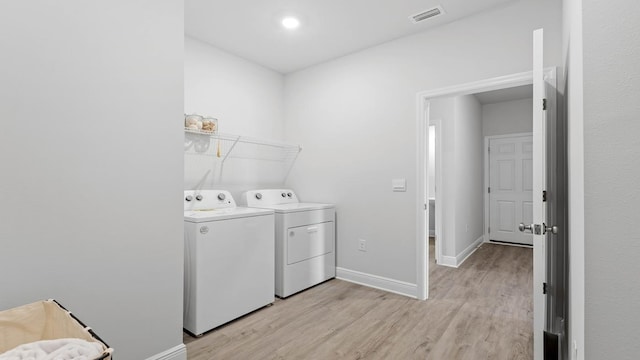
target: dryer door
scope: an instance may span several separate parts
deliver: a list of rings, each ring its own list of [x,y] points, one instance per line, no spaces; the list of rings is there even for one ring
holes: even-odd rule
[[[323,255],[328,253],[333,252],[335,239],[334,222],[328,222],[289,228],[287,238],[287,264],[289,265],[315,257]]]

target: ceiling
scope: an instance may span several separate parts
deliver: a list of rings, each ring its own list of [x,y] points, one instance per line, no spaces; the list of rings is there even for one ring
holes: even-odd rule
[[[474,94],[475,96],[482,105],[524,99],[532,99],[533,95],[533,85],[524,85],[522,86],[514,87],[502,89],[479,93]]]
[[[223,50],[282,73],[292,72],[398,38],[429,29],[515,0],[232,0],[185,0],[185,31],[187,35],[205,42]],[[408,17],[441,4],[445,14],[414,24]],[[301,24],[297,30],[286,30],[280,24],[281,18],[289,15],[299,17]]]

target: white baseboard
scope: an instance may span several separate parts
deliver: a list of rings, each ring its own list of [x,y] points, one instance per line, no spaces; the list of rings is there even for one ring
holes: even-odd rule
[[[457,266],[455,267],[458,267],[467,259],[473,254],[482,243],[484,239],[484,236],[481,236],[477,239],[464,250],[459,254],[456,257],[456,262]]]
[[[442,255],[439,263],[437,264],[439,265],[457,268],[458,267],[456,259],[456,257],[452,256],[448,256]]]
[[[186,347],[183,343],[172,348],[148,358],[145,360],[187,360],[187,354]]]
[[[441,255],[441,261],[437,264],[439,265],[457,268],[468,258],[472,255],[483,242],[484,240],[484,236],[481,236],[477,239],[464,250],[456,256],[449,256]]]
[[[409,283],[401,281],[370,274],[360,272],[338,267],[336,269],[336,278],[358,284],[386,291],[414,298],[416,298],[417,290],[416,284]]]

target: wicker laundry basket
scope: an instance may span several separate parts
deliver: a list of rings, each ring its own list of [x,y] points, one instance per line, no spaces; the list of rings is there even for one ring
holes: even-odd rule
[[[96,334],[55,300],[47,300],[33,303],[0,312],[0,354],[10,350],[20,345],[42,340],[51,340],[65,338],[76,338],[100,343],[104,349],[101,355],[97,356],[94,360],[112,360],[112,349]]]

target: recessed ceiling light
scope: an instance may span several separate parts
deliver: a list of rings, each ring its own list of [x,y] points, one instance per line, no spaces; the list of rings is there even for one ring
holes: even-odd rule
[[[300,26],[300,22],[297,18],[293,17],[286,17],[282,20],[282,24],[285,28],[290,29],[294,29]]]

